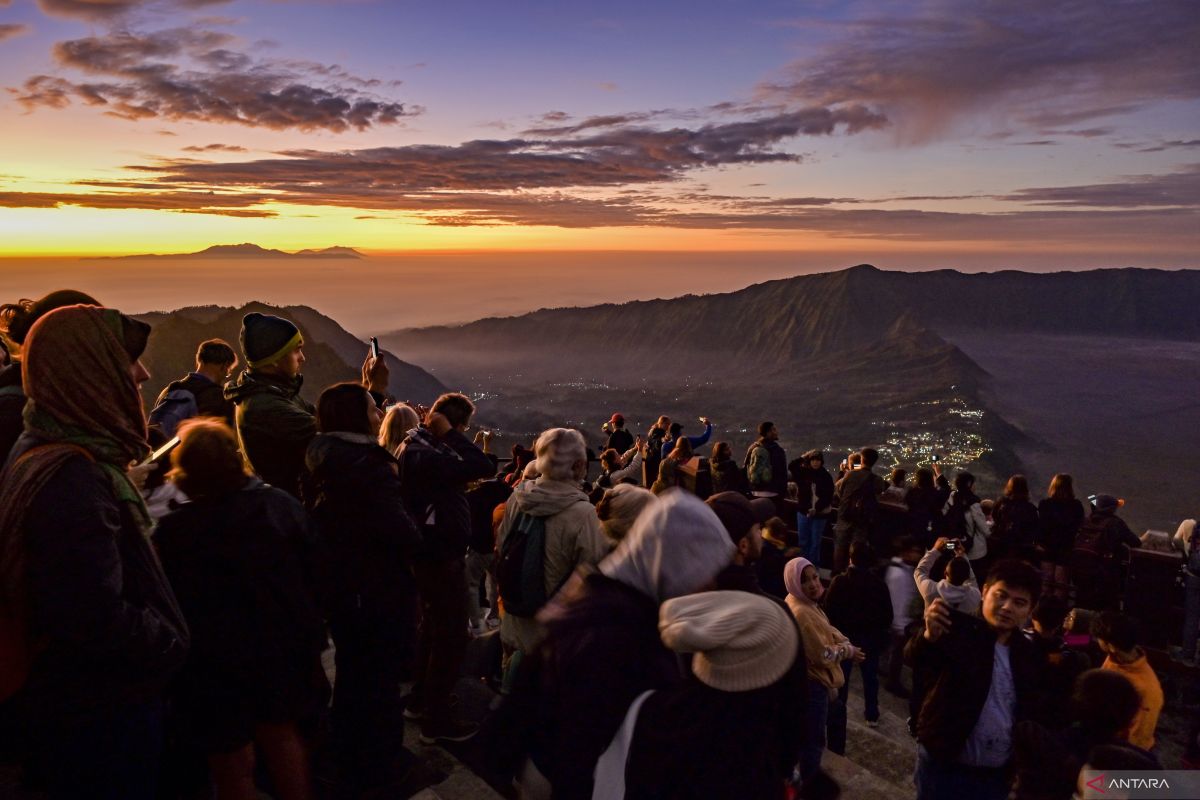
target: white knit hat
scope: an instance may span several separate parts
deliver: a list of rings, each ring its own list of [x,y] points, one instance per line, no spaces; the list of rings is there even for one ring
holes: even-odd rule
[[[799,637],[791,616],[777,603],[763,596],[737,591],[715,591],[683,596],[664,602],[660,608],[659,627],[662,642],[673,651],[695,654],[692,664],[693,672],[700,681],[717,690],[729,692],[748,691],[769,686],[785,675],[795,662],[799,647]]]

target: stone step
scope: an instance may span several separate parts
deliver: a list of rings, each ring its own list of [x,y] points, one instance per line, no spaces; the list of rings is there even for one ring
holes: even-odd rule
[[[900,787],[880,777],[860,764],[847,758],[827,752],[823,755],[822,764],[824,771],[838,783],[841,788],[840,797],[849,800],[891,800],[915,798],[915,790],[912,786]]]
[[[846,758],[853,764],[891,787],[892,797],[915,798],[913,776],[916,760],[916,742],[909,734],[906,722],[908,714],[907,701],[897,698],[881,689],[879,699],[880,711],[879,726],[873,729],[867,726],[864,717],[864,703],[858,673],[853,675],[847,705],[847,737]]]

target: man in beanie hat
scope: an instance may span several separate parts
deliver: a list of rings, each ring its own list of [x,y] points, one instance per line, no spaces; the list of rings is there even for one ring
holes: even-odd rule
[[[273,315],[254,312],[244,316],[239,338],[247,367],[236,380],[225,387],[225,398],[236,406],[235,420],[242,451],[252,468],[265,482],[299,497],[299,481],[308,445],[317,433],[315,407],[299,396],[303,381],[301,369],[305,362],[303,337],[297,326],[289,320]],[[378,405],[387,386],[388,372],[384,359],[368,357],[363,366],[363,383],[372,393]]]
[[[752,501],[740,493],[730,491],[714,495],[705,502],[718,517],[736,548],[733,560],[716,578],[717,588],[724,590],[737,590],[758,594],[762,593],[754,566],[762,554],[762,525],[774,516],[774,505],[771,501],[759,498]]]
[[[741,798],[781,797],[798,749],[804,711],[805,666],[796,625],[785,610],[771,600],[745,592],[703,592],[666,601],[659,611],[660,640],[675,653],[692,655],[692,675],[681,685],[642,694],[630,707],[624,723],[596,766],[594,798],[674,797]]]

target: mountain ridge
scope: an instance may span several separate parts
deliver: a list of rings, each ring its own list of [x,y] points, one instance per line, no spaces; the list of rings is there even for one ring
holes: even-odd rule
[[[337,258],[366,259],[365,255],[352,248],[343,246],[335,246],[319,249],[306,249],[291,253],[276,249],[264,248],[254,243],[242,243],[233,245],[213,245],[200,251],[174,254],[137,254],[88,258],[83,260],[142,260],[165,259],[200,259],[223,258],[241,259],[248,258],[279,259],[302,258],[320,258],[333,259]]]
[[[652,358],[654,351],[678,355],[690,366],[699,361],[694,354],[723,354],[745,367],[818,358],[881,340],[904,314],[939,335],[958,330],[1012,330],[1052,334],[1099,334],[1200,341],[1200,270],[1170,271],[1126,268],[1041,274],[1024,272],[964,273],[950,270],[916,273],[880,270],[868,264],[848,269],[763,282],[733,292],[570,308],[543,309],[512,317],[492,317],[461,325],[403,329],[383,337],[392,347],[415,357],[452,350],[458,353],[502,349],[532,358],[551,357],[569,347],[576,358],[583,352],[602,361],[614,351],[629,357]]]

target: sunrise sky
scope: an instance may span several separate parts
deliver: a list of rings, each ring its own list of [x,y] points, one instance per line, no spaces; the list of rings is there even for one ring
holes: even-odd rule
[[[184,252],[243,241],[286,250],[343,245],[378,254],[412,251],[776,251],[828,258],[831,266],[867,261],[900,267],[1023,268],[1106,266],[1194,267],[1200,237],[1200,2],[738,2],[395,2],[378,0],[0,0],[0,256],[9,258]]]

